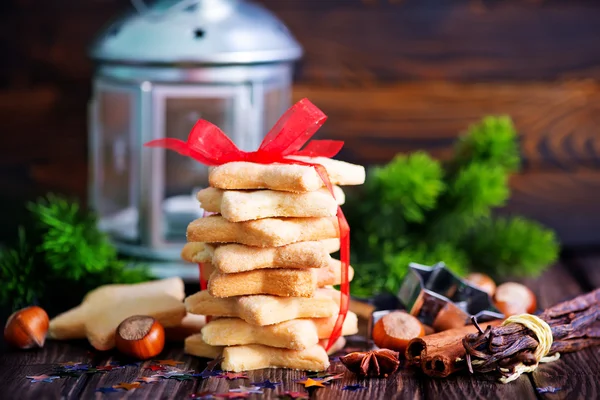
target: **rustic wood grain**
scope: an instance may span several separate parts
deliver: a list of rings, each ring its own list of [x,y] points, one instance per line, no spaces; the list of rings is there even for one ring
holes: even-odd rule
[[[340,84],[361,85],[400,78],[405,79],[495,80],[506,79],[534,80],[570,76],[599,77],[599,56],[596,50],[600,45],[597,22],[600,15],[598,4],[569,4],[565,2],[549,2],[538,7],[518,2],[482,2],[490,5],[488,11],[474,8],[467,1],[437,2],[433,4],[425,2],[405,1],[395,5],[380,3],[374,6],[346,0],[323,1],[319,7],[312,3],[299,6],[299,2],[265,1],[287,25],[306,49],[302,75],[309,80]]]
[[[295,86],[294,99],[308,98],[329,116],[318,136],[345,140],[344,157],[363,163],[385,163],[397,153],[423,148],[442,158],[449,157],[454,139],[469,126],[487,115],[508,115],[512,117],[520,135],[523,154],[528,166],[535,168],[568,168],[580,165],[600,165],[598,157],[600,145],[596,135],[600,120],[600,85],[592,81],[566,82],[552,84],[540,83],[486,83],[468,84],[437,81],[429,82],[400,83],[366,88],[343,88],[299,84]]]
[[[43,349],[26,351],[12,350],[0,352],[0,392],[5,400],[51,398],[78,399],[94,399],[108,397],[124,397],[134,399],[182,399],[193,393],[205,390],[223,392],[240,385],[267,379],[284,383],[273,390],[267,389],[261,398],[274,399],[285,390],[304,391],[303,387],[293,381],[304,377],[304,372],[279,369],[252,371],[248,373],[249,379],[230,381],[214,377],[204,380],[182,381],[170,380],[149,384],[142,384],[138,389],[125,393],[101,395],[95,391],[99,388],[115,385],[121,382],[132,382],[140,376],[149,376],[155,373],[144,369],[152,362],[147,361],[138,366],[129,366],[101,374],[84,375],[78,378],[63,378],[50,383],[29,383],[25,376],[51,372],[59,362],[77,361],[94,365],[108,365],[115,361],[124,366],[131,361],[122,358],[116,351],[104,352],[94,352],[85,341],[72,341],[66,342],[48,341]],[[346,372],[339,362],[332,362],[332,371],[344,372],[344,379],[335,382],[328,388],[311,390],[311,399],[365,399],[444,398],[453,399],[476,398],[480,399],[531,398],[546,398],[598,398],[598,377],[600,373],[600,365],[596,348],[576,353],[563,355],[560,361],[543,365],[532,375],[522,377],[517,381],[507,385],[497,383],[485,377],[472,377],[466,374],[461,374],[445,379],[432,379],[412,370],[403,370],[388,379],[359,380],[352,374]],[[581,289],[577,281],[570,273],[571,265],[558,264],[549,270],[537,280],[530,279],[525,281],[537,294],[540,307],[544,307],[580,294]],[[183,354],[181,344],[171,343],[157,359],[174,359],[184,362],[178,367],[198,371],[203,370],[207,360]],[[353,392],[340,390],[346,385],[360,383],[368,388]],[[365,342],[351,340],[348,346],[359,346]]]
[[[77,361],[97,366],[110,365],[115,362],[125,365],[130,360],[124,360],[114,351],[88,354],[88,346],[83,341],[67,342],[48,341],[43,350],[36,350],[25,352],[12,350],[0,357],[0,390],[6,395],[1,398],[8,400],[42,398],[89,399],[98,397],[97,389],[117,385],[122,382],[130,383],[143,376],[150,376],[157,373],[143,369],[153,363],[149,361],[143,362],[139,367],[131,366],[99,374],[82,375],[78,378],[63,378],[51,383],[30,384],[24,376],[51,372],[59,362]],[[208,391],[221,393],[242,385],[248,386],[253,382],[261,382],[266,379],[282,383],[275,389],[264,389],[264,395],[251,397],[255,398],[274,399],[286,390],[295,391],[305,391],[304,387],[294,381],[306,376],[305,372],[280,369],[248,371],[248,379],[230,380],[213,377],[204,380],[196,379],[181,382],[171,379],[149,384],[143,383],[138,389],[126,393],[126,398],[137,399],[182,399],[193,393]],[[339,361],[334,360],[330,368],[331,372],[344,374],[344,378],[336,381],[326,388],[309,390],[313,399],[363,399],[422,398],[421,384],[413,371],[401,371],[388,379],[379,379],[361,380],[345,370]],[[177,366],[182,369],[200,371],[205,368],[207,360],[183,354],[180,344],[171,344],[155,359],[172,359],[184,362]],[[353,392],[341,390],[346,385],[350,385],[360,383],[368,388]],[[11,382],[3,382],[5,378],[9,378]]]
[[[547,1],[537,5],[529,1],[494,2],[455,0],[450,2],[333,0],[324,1],[276,0],[262,0],[264,4],[282,19],[305,48],[305,54],[300,75],[304,80],[347,85],[360,85],[400,79],[447,79],[468,81],[510,79],[526,80],[553,79],[561,77],[600,77],[600,36],[597,22],[600,17],[600,5],[589,1]],[[112,18],[131,8],[128,2],[113,0],[77,2],[70,0],[55,0],[45,3],[13,0],[0,17],[0,46],[9,57],[10,63],[3,78],[14,84],[29,84],[41,78],[65,81],[74,79],[85,80],[93,67],[84,52],[98,31]],[[18,40],[11,40],[15,32],[19,32]]]
[[[598,398],[600,394],[600,389],[598,382],[600,367],[600,359],[597,348],[590,348],[575,353],[563,354],[558,361],[540,365],[536,371],[530,376],[540,397],[547,399],[579,398],[584,399]],[[528,280],[527,284],[536,293],[539,307],[543,309],[581,294],[583,290],[570,271],[574,268],[570,265],[559,264],[548,270],[539,280]]]
[[[523,215],[534,219],[556,230],[561,244],[565,247],[574,247],[593,246],[600,242],[600,215],[598,211],[598,204],[594,199],[600,197],[600,171],[589,168],[574,168],[573,171],[526,171],[511,178],[510,184],[512,191],[511,197],[504,208],[498,212],[504,215]]]
[[[569,254],[570,258],[569,263],[570,267],[569,271],[585,290],[589,291],[594,289],[600,287],[600,257],[593,252],[586,254],[582,254],[578,252]]]
[[[493,378],[478,376],[470,376],[465,373],[456,375],[441,379],[429,378],[424,384],[424,390],[426,397],[434,399],[443,398],[466,399],[536,399],[535,391],[531,383],[527,377],[522,378],[510,385],[504,385],[497,382]]]

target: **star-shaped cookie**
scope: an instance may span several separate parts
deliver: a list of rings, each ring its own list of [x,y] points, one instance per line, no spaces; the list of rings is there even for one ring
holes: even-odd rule
[[[59,340],[87,338],[92,346],[98,350],[103,351],[112,349],[115,345],[115,332],[118,325],[125,319],[134,315],[148,315],[157,319],[165,328],[178,326],[186,314],[185,308],[182,302],[184,295],[184,283],[179,277],[128,285],[115,284],[102,286],[88,293],[80,305],[50,320],[48,337]]]

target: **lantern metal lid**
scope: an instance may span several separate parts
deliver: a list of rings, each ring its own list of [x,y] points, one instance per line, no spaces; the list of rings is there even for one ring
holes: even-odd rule
[[[217,64],[248,64],[289,62],[299,59],[302,54],[302,49],[283,23],[269,11],[257,4],[241,0],[160,0],[141,11],[145,3],[135,0],[139,12],[131,12],[114,21],[105,31],[100,34],[91,48],[90,56],[97,61],[124,64],[162,65],[167,64],[190,65]]]

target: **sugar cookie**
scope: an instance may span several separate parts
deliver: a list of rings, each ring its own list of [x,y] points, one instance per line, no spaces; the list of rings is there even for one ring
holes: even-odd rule
[[[338,301],[335,300],[335,289],[318,289],[314,296],[309,298],[293,297],[282,297],[266,295],[258,295],[221,298],[213,297],[205,290],[185,298],[185,304],[188,311],[195,314],[229,317],[238,317],[251,324],[260,325],[268,325],[299,318],[318,318],[329,317],[339,314],[339,294],[337,295]]]
[[[195,263],[211,263],[223,273],[232,273],[269,268],[320,268],[329,265],[332,259],[330,254],[339,250],[339,239],[325,239],[327,240],[292,243],[286,246],[261,248],[237,244],[212,244],[200,242],[189,242],[184,245],[181,255],[184,260]]]
[[[225,243],[237,243],[259,247],[277,247],[297,242],[329,239],[339,237],[338,221],[336,217],[310,218],[270,218],[236,223],[228,221],[221,216],[215,215],[197,219],[189,224],[187,230],[187,241],[192,242]]]
[[[329,338],[338,316],[328,318],[297,319],[266,326],[252,325],[238,318],[219,318],[208,323],[202,330],[202,338],[204,342],[212,346],[227,346],[253,344],[261,344],[274,347],[302,350],[317,344],[320,339]],[[349,312],[341,330],[343,336],[352,335],[358,332],[358,320],[356,314]]]
[[[273,217],[327,217],[336,215],[338,204],[343,204],[344,198],[343,190],[335,185],[334,190],[335,198],[325,189],[312,192],[300,193],[295,193],[267,190],[240,191],[232,190],[225,190],[209,187],[198,192],[197,197],[203,209],[209,212],[219,213],[226,219],[233,222],[245,221]]]
[[[313,167],[293,164],[260,164],[248,162],[232,162],[223,165],[211,168],[209,174],[209,185],[216,188],[237,190],[242,189],[270,189],[279,191],[300,192],[315,191],[325,186],[323,181]],[[330,181],[334,185],[359,185],[365,182],[365,171],[364,167],[337,160],[322,158],[292,157],[304,162],[311,162],[323,165],[327,171]]]

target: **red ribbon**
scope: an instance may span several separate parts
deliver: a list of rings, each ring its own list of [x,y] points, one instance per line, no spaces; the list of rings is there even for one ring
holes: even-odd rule
[[[159,147],[172,150],[208,166],[215,166],[237,161],[244,161],[265,164],[277,163],[306,165],[314,168],[333,197],[333,188],[326,170],[322,165],[303,162],[288,158],[292,156],[325,157],[330,158],[336,155],[343,147],[344,141],[322,140],[309,140],[323,124],[327,118],[324,113],[307,99],[302,99],[286,111],[264,138],[258,150],[253,152],[243,152],[216,126],[205,120],[199,120],[192,129],[186,142],[173,138],[166,138],[154,140],[144,144],[149,147]],[[340,206],[337,213],[340,237],[340,258],[342,266],[341,277],[341,294],[339,314],[325,349],[330,348],[341,335],[343,325],[349,306],[349,282],[348,275],[350,254],[349,235],[349,226]],[[206,281],[201,275],[201,265],[199,265],[202,291],[206,288]]]

